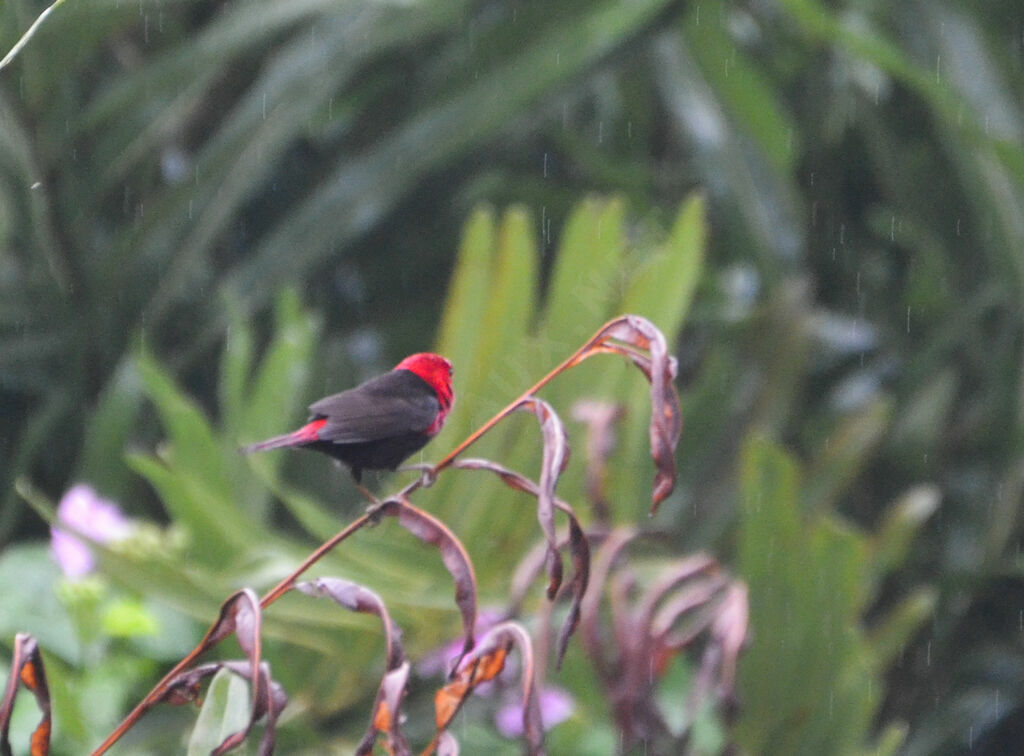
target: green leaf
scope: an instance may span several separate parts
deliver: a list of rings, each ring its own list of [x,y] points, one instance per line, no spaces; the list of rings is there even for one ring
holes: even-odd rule
[[[535,363],[541,368],[554,366],[574,351],[605,322],[620,313],[616,310],[618,297],[628,275],[624,265],[625,239],[625,203],[619,198],[608,199],[589,197],[578,204],[570,215],[560,240],[546,296],[543,324],[538,333]],[[564,404],[566,414],[572,402],[591,392],[600,367],[588,365],[563,376],[545,392],[555,405]]]
[[[877,623],[870,633],[870,639],[875,662],[880,673],[895,662],[914,637],[935,614],[939,600],[938,592],[931,588],[919,588],[904,598]]]
[[[131,638],[141,636],[155,636],[160,629],[157,620],[144,604],[136,600],[125,598],[119,598],[106,607],[102,617],[102,627],[104,632],[112,637]]]
[[[873,719],[882,701],[880,676],[886,661],[921,619],[924,605],[916,598],[872,645],[859,625],[875,586],[868,540],[853,528],[818,512],[804,518],[799,504],[801,476],[797,463],[768,440],[753,438],[746,443],[742,454],[739,570],[750,587],[750,621],[758,637],[740,663],[740,692],[748,712],[737,727],[740,744],[752,752],[812,753],[857,751],[869,742]]]
[[[209,489],[185,467],[179,463],[169,466],[154,458],[142,455],[129,455],[126,461],[133,470],[143,477],[156,489],[168,513],[175,523],[186,529],[190,542],[190,555],[208,564],[222,565],[234,558],[235,552],[250,543],[258,526],[242,514],[232,501]]]
[[[517,207],[506,210],[499,229],[497,253],[487,308],[483,314],[483,331],[487,336],[476,356],[476,360],[484,367],[484,375],[507,374],[521,350],[536,313],[538,257],[532,220],[526,209]]]
[[[59,656],[69,663],[75,664],[81,661],[82,649],[71,618],[57,597],[56,584],[62,577],[47,545],[10,545],[0,557],[0,585],[6,586],[3,599],[0,603],[0,636],[8,643],[18,631],[32,634],[44,650]]]
[[[553,360],[569,354],[615,313],[611,311],[622,271],[622,255],[625,247],[624,228],[625,203],[619,198],[607,199],[589,197],[578,204],[568,218],[560,240],[546,299],[543,333]]]
[[[780,174],[789,174],[800,151],[799,133],[795,122],[780,101],[761,65],[750,60],[742,47],[731,39],[726,24],[706,21],[709,15],[729,12],[716,2],[710,8],[694,6],[687,19],[686,30],[687,40],[709,83],[728,110],[733,120],[760,146],[760,151]]]
[[[843,420],[832,432],[824,449],[814,457],[802,495],[806,511],[827,511],[859,472],[871,453],[878,445],[889,428],[892,411],[891,403],[884,400],[876,400],[852,416]]]
[[[144,398],[140,378],[135,364],[128,359],[119,366],[103,391],[95,408],[89,416],[82,454],[72,480],[88,482],[104,495],[118,500],[127,495],[129,483],[126,468],[111,461],[122,459],[125,449],[135,430],[137,418]]]
[[[248,320],[243,317],[237,304],[229,296],[225,296],[226,307],[230,312],[230,324],[226,330],[224,347],[220,367],[220,379],[218,384],[220,409],[223,417],[223,426],[229,435],[240,437],[246,430],[242,425],[244,421],[244,409],[248,399],[248,387],[254,356],[254,342],[252,330]]]
[[[464,71],[453,87],[386,134],[374,151],[338,165],[314,193],[254,249],[252,255],[231,274],[231,285],[254,306],[267,295],[257,283],[320,265],[342,240],[350,239],[406,192],[411,183],[468,145],[478,144],[506,126],[511,115],[565,82],[639,32],[669,4],[668,0],[637,0],[625,4],[617,1],[589,3],[553,17],[554,22],[539,34],[532,32],[481,76],[478,71]],[[495,33],[499,39],[506,36],[503,29]]]
[[[898,568],[908,557],[913,538],[925,523],[938,508],[942,494],[937,486],[929,485],[920,485],[908,490],[885,512],[881,525],[873,538],[872,547],[872,564],[878,579],[882,579],[889,571]]]
[[[215,674],[209,688],[194,729],[189,740],[187,752],[188,756],[207,756],[228,736],[245,728],[249,718],[251,705],[247,683],[238,676],[226,670],[222,669]]]
[[[477,352],[482,342],[491,337],[483,329],[484,314],[488,308],[496,240],[494,213],[489,208],[477,208],[465,225],[455,268],[451,281],[437,340],[437,350],[452,361],[454,368],[453,378],[457,397],[468,395],[470,386],[479,382],[483,364],[478,359]],[[471,420],[467,412],[456,411],[440,436],[442,445],[447,439],[460,438],[470,431]]]
[[[682,203],[667,241],[662,250],[648,258],[633,275],[620,306],[621,311],[641,315],[656,323],[666,336],[669,344],[673,343],[688,313],[703,267],[707,233],[706,200],[702,194],[693,194]]]
[[[142,352],[135,361],[147,396],[155,405],[165,429],[169,435],[170,451],[179,467],[198,479],[215,496],[227,499],[233,494],[229,476],[225,468],[223,449],[206,417],[196,404],[182,393],[173,380],[152,357]]]
[[[282,291],[276,302],[274,338],[260,364],[258,372],[253,381],[242,423],[244,429],[256,439],[274,435],[294,419],[309,381],[310,365],[319,328],[317,322],[303,310],[295,290],[289,288]]]
[[[706,204],[702,194],[694,194],[682,203],[667,241],[630,273],[625,294],[619,306],[619,311],[638,314],[648,318],[662,330],[672,352],[678,339],[702,272],[707,233]],[[627,412],[619,431],[621,450],[613,463],[613,469],[651,469],[648,441],[650,411],[649,384],[632,368],[615,366],[607,371],[602,395],[606,397],[626,398]],[[613,479],[613,506],[619,514],[628,518],[634,517],[640,496],[633,475],[620,475]]]

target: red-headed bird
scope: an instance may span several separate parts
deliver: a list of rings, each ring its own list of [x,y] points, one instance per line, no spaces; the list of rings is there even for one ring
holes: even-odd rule
[[[288,447],[310,448],[327,454],[348,465],[357,484],[364,469],[395,469],[407,458],[422,447],[440,431],[454,403],[451,362],[433,353],[417,353],[405,358],[392,370],[345,391],[322,399],[309,406],[310,420],[296,431],[244,447],[241,451],[245,453]]]

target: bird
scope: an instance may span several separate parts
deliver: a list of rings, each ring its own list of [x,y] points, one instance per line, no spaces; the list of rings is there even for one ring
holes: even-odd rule
[[[363,470],[394,470],[411,455],[425,446],[442,428],[454,404],[453,370],[450,360],[433,353],[417,353],[404,358],[390,371],[370,379],[357,386],[321,399],[309,406],[310,419],[295,431],[245,446],[240,451],[245,454],[274,449],[294,447],[311,449],[327,454],[348,466],[355,481],[360,484]]]

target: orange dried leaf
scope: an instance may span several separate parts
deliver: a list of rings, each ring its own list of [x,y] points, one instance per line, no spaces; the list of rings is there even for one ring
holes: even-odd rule
[[[581,604],[589,583],[590,567],[590,557],[589,542],[572,507],[555,497],[554,506],[564,513],[569,521],[569,536],[568,543],[574,568],[574,572],[571,584],[572,594],[572,603],[558,638],[556,666],[560,667],[569,641],[579,622]],[[486,470],[498,475],[507,486],[540,498],[540,488],[538,484],[519,473],[490,460],[479,458],[468,458],[453,463],[458,469]],[[512,605],[517,606],[521,600],[526,588],[540,571],[542,562],[547,565],[551,576],[561,583],[561,561],[553,566],[550,561],[551,548],[549,542],[543,553],[538,552],[528,558],[522,570],[517,570],[513,580]],[[549,597],[551,588],[554,582],[549,584]],[[556,542],[556,550],[562,545]],[[550,573],[554,568],[557,573]]]
[[[38,685],[38,681],[34,664],[30,661],[21,669],[20,678],[22,682],[30,691],[34,691]]]
[[[373,720],[373,726],[380,732],[387,732],[391,727],[391,714],[388,706],[386,700],[381,700],[376,710]]]
[[[468,682],[460,679],[447,684],[435,693],[435,723],[438,730],[445,729],[458,711],[470,690]]]
[[[11,669],[0,706],[0,753],[9,754],[11,750],[9,740],[9,731],[10,719],[18,691],[23,686],[33,693],[42,716],[30,739],[30,753],[34,756],[48,756],[51,731],[51,704],[44,666],[37,642],[31,635],[19,633],[15,636],[14,652],[11,664]]]
[[[492,652],[480,658],[474,668],[474,672],[472,682],[473,686],[495,679],[500,674],[504,667],[508,652],[507,647],[499,647]]]
[[[49,720],[45,720],[37,726],[31,737],[31,741],[30,750],[31,756],[48,756],[51,732],[51,724]]]

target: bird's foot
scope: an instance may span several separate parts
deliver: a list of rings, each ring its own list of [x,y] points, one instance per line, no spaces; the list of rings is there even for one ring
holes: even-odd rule
[[[376,503],[367,506],[364,511],[365,518],[366,516],[371,527],[375,527],[380,524],[383,514],[384,507],[386,502],[382,502],[378,500]]]
[[[365,510],[365,515],[369,518],[371,526],[376,526],[381,520],[384,503],[380,500],[370,491],[360,483],[354,484],[362,494],[370,503]]]
[[[420,486],[424,488],[430,488],[436,480],[437,474],[435,467],[428,463],[415,463],[398,468],[399,471],[416,471],[420,473]]]

